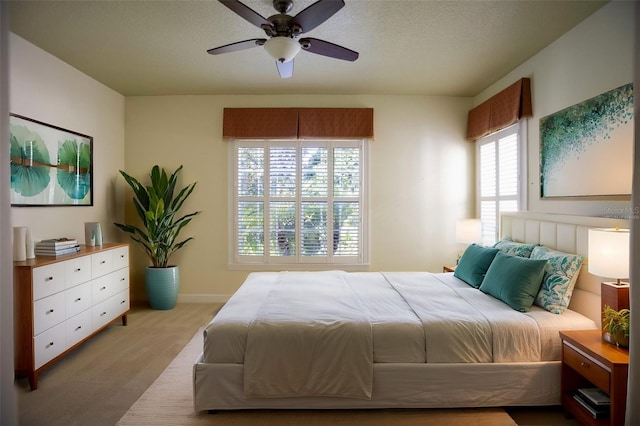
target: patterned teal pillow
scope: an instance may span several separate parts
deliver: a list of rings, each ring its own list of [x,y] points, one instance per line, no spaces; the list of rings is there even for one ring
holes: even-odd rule
[[[503,252],[503,253],[521,257],[529,258],[536,244],[529,244],[521,243],[513,241],[510,237],[506,237],[496,243],[495,243],[493,247],[498,249]]]
[[[564,312],[568,307],[570,300],[584,257],[580,255],[566,253],[558,251],[542,246],[538,246],[533,249],[530,259],[546,259],[548,262],[546,267],[542,285],[534,303],[539,306],[553,313],[560,314]]]

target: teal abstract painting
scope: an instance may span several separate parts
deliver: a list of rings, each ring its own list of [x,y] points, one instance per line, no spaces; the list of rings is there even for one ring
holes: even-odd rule
[[[633,158],[633,87],[630,83],[540,119],[540,180],[542,197],[618,196],[631,194]]]
[[[10,137],[10,198],[12,206],[59,206],[72,205],[89,206],[93,205],[92,181],[92,137],[74,132],[17,115],[11,114],[9,123]]]

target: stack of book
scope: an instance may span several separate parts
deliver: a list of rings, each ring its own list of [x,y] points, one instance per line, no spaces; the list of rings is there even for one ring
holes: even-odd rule
[[[74,253],[78,252],[80,249],[78,242],[74,239],[64,238],[58,238],[56,239],[49,239],[40,241],[35,244],[35,254],[38,256],[56,256]]]
[[[598,388],[580,388],[573,396],[576,401],[586,410],[591,414],[594,419],[608,418],[610,414],[610,399],[608,395]]]

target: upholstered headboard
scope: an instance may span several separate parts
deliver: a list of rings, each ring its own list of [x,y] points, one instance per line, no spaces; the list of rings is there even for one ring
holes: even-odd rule
[[[600,292],[600,283],[603,279],[588,273],[588,228],[611,228],[616,227],[629,228],[629,220],[619,219],[568,215],[524,212],[502,213],[500,228],[500,237],[510,237],[516,241],[543,245],[563,252],[579,254],[586,257],[582,267],[570,302],[569,309],[576,311],[590,318],[599,325],[601,305]]]

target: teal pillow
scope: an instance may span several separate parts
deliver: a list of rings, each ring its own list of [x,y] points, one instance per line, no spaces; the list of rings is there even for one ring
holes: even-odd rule
[[[499,252],[491,264],[479,289],[506,303],[514,309],[521,312],[528,312],[540,288],[544,274],[547,261],[524,258]]]
[[[529,244],[517,242],[513,241],[510,237],[506,237],[494,244],[493,248],[496,248],[505,253],[517,256],[529,258],[533,250],[536,246],[536,244]]]
[[[534,303],[553,313],[561,314],[568,308],[570,300],[584,257],[576,254],[570,254],[550,249],[550,248],[539,246],[534,249],[531,255],[531,259],[544,259],[548,261],[545,272],[542,284]]]
[[[471,244],[465,251],[460,259],[454,272],[454,276],[464,281],[473,287],[478,288],[482,282],[485,274],[499,250],[494,248],[480,246],[476,244]]]

